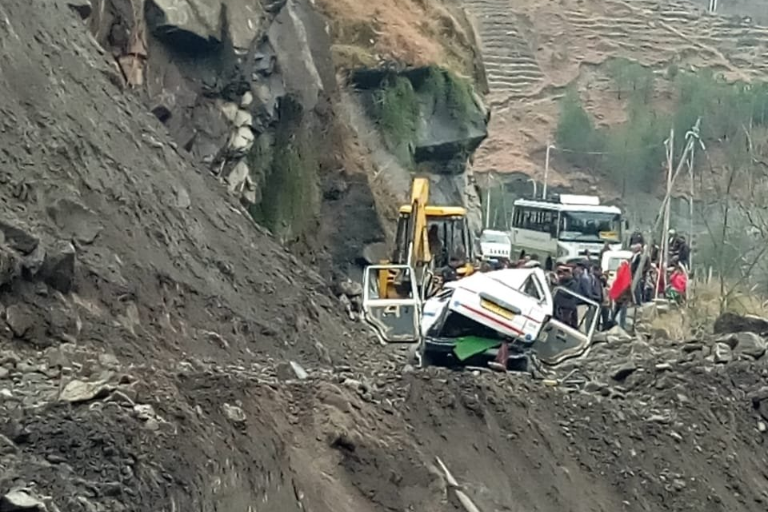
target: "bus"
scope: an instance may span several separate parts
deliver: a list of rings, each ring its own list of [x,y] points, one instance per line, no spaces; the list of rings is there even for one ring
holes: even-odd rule
[[[598,197],[592,196],[562,195],[553,200],[535,200],[519,199],[514,202],[511,226],[511,238],[513,250],[518,253],[524,250],[527,255],[536,255],[546,268],[551,270],[555,263],[568,263],[588,257],[596,260],[607,242],[611,250],[620,250],[622,245],[622,229],[628,227],[622,220],[622,213],[619,207],[601,205]]]

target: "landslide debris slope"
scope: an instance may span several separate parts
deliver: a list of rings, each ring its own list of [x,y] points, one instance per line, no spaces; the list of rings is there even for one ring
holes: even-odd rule
[[[381,349],[357,325],[345,323],[323,280],[274,243],[225,192],[178,153],[154,116],[112,84],[113,67],[66,2],[6,0],[0,4],[0,209],[0,299],[3,323],[0,333],[0,511],[198,511],[352,512],[461,510],[434,462],[440,456],[482,510],[588,511],[703,510],[765,510],[768,497],[765,440],[765,343],[759,337],[714,344],[614,340],[595,350],[591,360],[574,368],[588,382],[574,390],[548,388],[526,376],[411,368],[403,351]]]

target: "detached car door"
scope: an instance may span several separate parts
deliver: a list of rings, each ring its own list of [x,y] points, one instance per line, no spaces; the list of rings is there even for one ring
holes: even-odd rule
[[[599,316],[600,306],[595,302],[564,288],[555,287],[552,294],[554,306],[553,315],[549,321],[544,325],[533,347],[540,361],[548,365],[556,365],[568,359],[581,356],[587,352],[591,346]],[[562,317],[557,305],[560,301],[560,294],[567,294],[569,299],[577,304],[576,311],[575,325],[568,325],[574,323],[574,319],[567,320]]]
[[[373,265],[365,268],[363,282],[364,286],[363,301],[363,319],[375,332],[383,344],[396,343],[417,343],[420,339],[421,300],[418,293],[418,288],[414,271],[409,265]],[[385,293],[380,288],[379,272],[389,272],[395,274],[401,298],[387,298]]]

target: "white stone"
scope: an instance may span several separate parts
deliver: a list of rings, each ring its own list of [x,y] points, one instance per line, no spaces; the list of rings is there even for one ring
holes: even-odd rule
[[[244,126],[250,127],[253,122],[253,117],[251,113],[245,110],[238,110],[235,117],[234,122],[235,127],[239,128]]]
[[[230,102],[226,102],[221,105],[220,109],[225,118],[231,123],[234,123],[236,118],[239,111],[238,105],[234,103]]]
[[[253,145],[255,137],[250,127],[241,127],[232,133],[228,145],[229,149],[236,152],[247,152]]]
[[[239,194],[243,191],[245,183],[247,180],[250,172],[249,168],[244,159],[241,159],[234,167],[226,179],[229,192],[235,194]]]

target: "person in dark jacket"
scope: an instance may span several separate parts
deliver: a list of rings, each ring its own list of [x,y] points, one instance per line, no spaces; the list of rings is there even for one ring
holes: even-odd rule
[[[643,246],[645,243],[644,238],[641,232],[639,231],[634,231],[630,237],[629,244],[630,247],[635,245],[639,245]]]
[[[554,298],[554,315],[556,319],[571,327],[578,328],[578,318],[577,311],[578,299],[572,295],[564,293],[557,293]],[[578,284],[576,280],[573,276],[572,270],[568,267],[563,265],[557,268],[557,285],[578,294]]]
[[[591,272],[589,270],[589,264],[585,261],[580,261],[576,264],[575,271],[575,278],[578,284],[576,293],[588,299],[595,300],[595,287]]]
[[[651,268],[651,262],[650,258],[646,259],[642,269],[640,267],[643,255],[643,247],[639,245],[634,245],[631,249],[633,253],[630,261],[630,265],[633,283],[638,272],[641,274],[634,292],[634,299],[636,304],[641,305],[644,301],[644,288],[647,276]]]
[[[607,277],[599,265],[593,265],[593,276],[595,284],[594,294],[595,300],[599,305],[600,311],[598,330],[608,330],[611,326],[611,315],[607,291]]]

